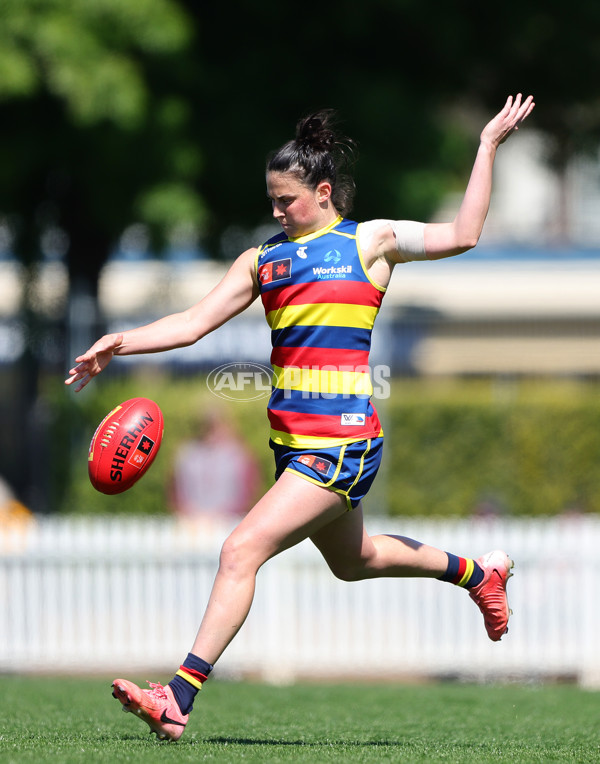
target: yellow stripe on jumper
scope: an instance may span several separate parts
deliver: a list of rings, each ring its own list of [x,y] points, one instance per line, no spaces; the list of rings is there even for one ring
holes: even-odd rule
[[[307,368],[290,366],[286,367],[281,367],[273,365],[273,387],[284,390],[291,390],[309,393],[317,393],[321,395],[345,395],[350,396],[363,395],[368,398],[374,393],[369,372],[341,371],[329,369],[325,366],[321,368]]]
[[[334,303],[316,303],[314,304],[292,305],[268,312],[266,318],[269,325],[272,330],[298,325],[317,326],[332,326],[353,327],[372,330],[378,311],[377,307],[350,304],[350,305]]]
[[[364,436],[357,437],[337,438],[331,437],[309,436],[289,433],[271,429],[270,433],[270,437],[273,442],[287,447],[303,449],[320,448],[329,448],[338,447],[364,439]],[[384,434],[381,431],[380,435]]]

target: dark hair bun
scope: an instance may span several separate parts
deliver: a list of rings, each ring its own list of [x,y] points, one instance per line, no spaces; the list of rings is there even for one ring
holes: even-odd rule
[[[296,131],[296,139],[299,144],[303,146],[309,147],[314,151],[334,151],[336,143],[336,136],[333,128],[331,124],[333,117],[333,110],[324,110],[317,113],[312,114],[304,118],[297,124]]]

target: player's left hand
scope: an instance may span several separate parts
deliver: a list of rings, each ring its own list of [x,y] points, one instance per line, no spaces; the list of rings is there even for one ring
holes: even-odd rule
[[[513,100],[513,96],[509,96],[503,109],[486,125],[481,134],[481,142],[490,144],[495,148],[506,140],[513,132],[517,130],[523,121],[529,116],[535,105],[532,94],[523,101],[520,92]]]

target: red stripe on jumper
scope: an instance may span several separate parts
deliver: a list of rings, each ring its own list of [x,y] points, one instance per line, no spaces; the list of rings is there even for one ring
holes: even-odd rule
[[[370,282],[344,281],[339,284],[329,281],[324,283],[312,282],[302,282],[264,291],[261,295],[262,302],[267,312],[291,305],[324,303],[365,305],[375,307],[380,307],[384,293],[378,290]]]
[[[293,366],[299,368],[322,368],[323,366],[341,368],[346,372],[358,368],[362,372],[367,372],[369,360],[369,351],[339,348],[286,347],[281,346],[273,349],[271,357],[271,363],[280,367]]]
[[[270,409],[267,414],[273,430],[289,433],[293,435],[333,438],[350,438],[358,440],[378,437],[381,433],[381,425],[375,411],[371,417],[367,417],[364,426],[343,427],[340,423],[340,415],[324,415]]]

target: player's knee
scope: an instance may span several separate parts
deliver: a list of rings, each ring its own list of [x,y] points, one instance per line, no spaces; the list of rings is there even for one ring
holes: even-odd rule
[[[355,560],[339,559],[341,560],[328,561],[328,564],[335,577],[346,582],[353,582],[361,580],[365,578],[365,567],[362,560],[357,561]]]
[[[244,575],[248,573],[255,573],[263,562],[257,549],[250,539],[234,532],[225,541],[221,549],[219,564],[220,570],[231,575]]]
[[[221,549],[219,564],[220,570],[230,573],[237,573],[244,569],[247,564],[248,557],[244,552],[246,545],[231,534],[225,541]]]

